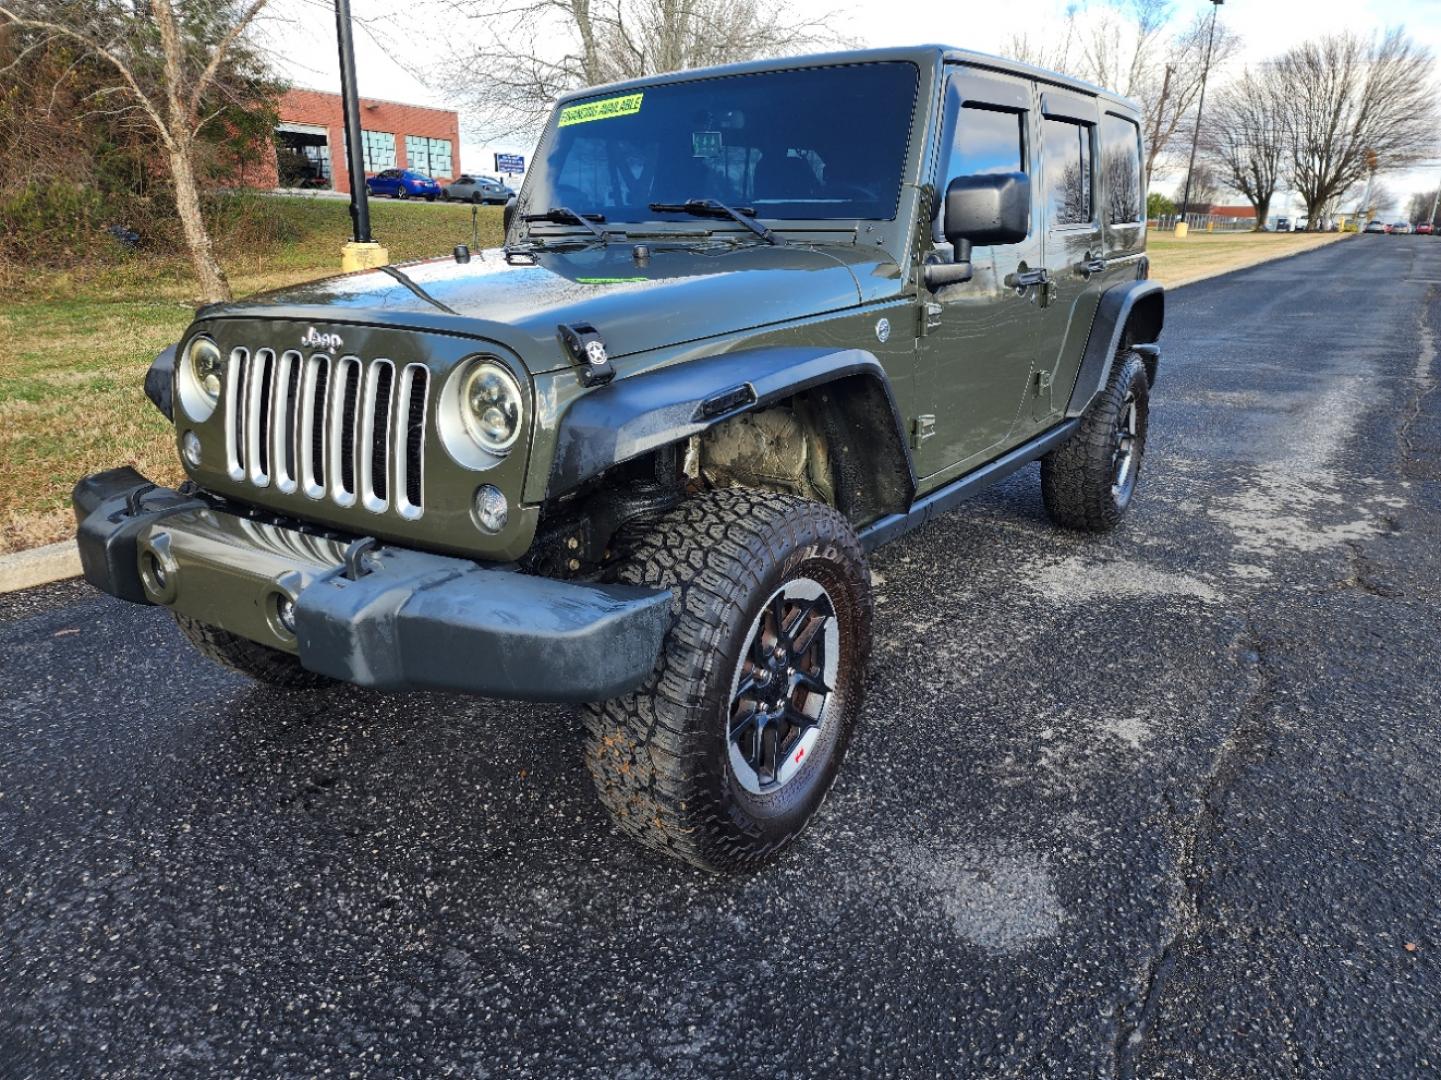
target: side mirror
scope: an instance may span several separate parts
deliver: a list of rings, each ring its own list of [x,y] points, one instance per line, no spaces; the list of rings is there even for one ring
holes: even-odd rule
[[[970,280],[972,273],[970,258],[972,245],[1009,244],[1022,242],[1029,234],[1031,196],[1029,177],[1023,173],[965,175],[951,180],[946,190],[943,214],[943,233],[954,248],[954,261],[949,264],[933,264],[926,267],[926,285],[933,291],[941,286]]]
[[[517,196],[513,195],[506,201],[503,210],[503,231],[507,244],[512,223],[516,212],[518,200]]]

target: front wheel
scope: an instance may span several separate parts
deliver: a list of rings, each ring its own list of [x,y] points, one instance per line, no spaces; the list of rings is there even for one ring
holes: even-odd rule
[[[1085,531],[1108,531],[1120,524],[1133,499],[1145,452],[1148,428],[1150,383],[1141,356],[1127,349],[1117,356],[1105,389],[1092,401],[1075,433],[1063,444],[1042,459],[1041,475],[1043,500],[1049,516],[1059,525]]]
[[[408,193],[404,187],[401,187],[396,190],[395,198],[403,200],[408,198]]]
[[[586,708],[587,763],[602,802],[625,833],[654,849],[713,871],[749,869],[774,858],[798,836],[821,806],[836,776],[860,713],[865,665],[870,651],[872,600],[867,566],[859,542],[846,519],[829,507],[792,496],[737,488],[700,494],[622,539],[629,551],[617,574],[619,581],[673,589],[672,620],[655,671],[639,691]]]

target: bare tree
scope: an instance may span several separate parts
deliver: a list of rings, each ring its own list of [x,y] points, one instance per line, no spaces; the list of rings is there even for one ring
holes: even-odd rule
[[[1223,186],[1222,179],[1213,165],[1205,160],[1197,162],[1191,173],[1190,196],[1189,206],[1182,207],[1189,213],[1207,213],[1215,202]],[[1178,188],[1175,198],[1176,205],[1183,206],[1183,191]]]
[[[1441,213],[1438,213],[1438,205],[1441,201],[1435,188],[1411,194],[1407,202],[1406,219],[1414,225],[1429,223],[1435,225],[1437,219],[1441,219]]]
[[[184,5],[178,13],[173,0],[135,0],[134,4],[21,0],[0,0],[0,25],[36,35],[40,41],[64,41],[115,71],[120,91],[154,129],[166,153],[178,213],[201,291],[207,302],[230,299],[230,285],[218,261],[202,215],[196,168],[197,143],[202,128],[219,113],[213,95],[227,60],[269,0]]]
[[[1246,197],[1255,209],[1258,230],[1265,228],[1271,202],[1278,187],[1286,164],[1287,139],[1284,120],[1286,87],[1276,68],[1263,68],[1258,71],[1249,70],[1221,91],[1203,126],[1203,143],[1210,158],[1215,161],[1223,184]]]
[[[1106,0],[1091,5],[1069,4],[1064,22],[1044,35],[1014,34],[1003,47],[1007,56],[1090,81],[1139,101],[1143,109],[1143,130],[1146,137],[1145,184],[1149,187],[1159,158],[1189,139],[1200,90],[1210,26],[1209,18],[1201,15],[1178,31],[1172,0]],[[1223,65],[1239,51],[1241,38],[1222,24],[1217,27],[1211,67]]]
[[[791,15],[786,5],[772,0],[514,0],[498,5],[480,0],[449,0],[452,9],[466,17],[475,35],[457,47],[443,75],[448,92],[458,92],[483,120],[482,137],[495,139],[538,132],[558,96],[571,90],[618,80],[804,50],[835,42],[823,18],[799,19]]]
[[[1075,42],[1078,12],[1082,6],[1080,0],[1075,0],[1066,6],[1063,30],[1034,35],[1024,32],[1012,34],[1001,48],[1004,55],[1017,61],[1045,69],[1070,74],[1072,70],[1072,49]]]
[[[1147,84],[1131,92],[1142,101],[1147,139],[1146,182],[1150,183],[1158,161],[1164,155],[1188,144],[1195,129],[1195,113],[1206,68],[1206,48],[1211,29],[1208,17],[1198,15],[1193,22],[1171,38],[1146,72]],[[1217,24],[1211,58],[1211,70],[1221,67],[1239,52],[1243,39],[1223,24]]]
[[[1316,227],[1325,209],[1368,173],[1368,162],[1385,171],[1423,158],[1432,147],[1436,118],[1432,55],[1398,28],[1377,39],[1365,39],[1349,33],[1320,38],[1293,48],[1277,62],[1278,74],[1288,88],[1284,100],[1291,181],[1305,202],[1311,227]]]

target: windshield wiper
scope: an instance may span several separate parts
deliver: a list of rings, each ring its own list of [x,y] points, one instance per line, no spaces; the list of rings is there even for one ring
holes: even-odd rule
[[[603,214],[581,214],[563,206],[549,209],[542,213],[526,213],[523,219],[527,222],[541,221],[560,224],[581,224],[602,240],[608,240],[608,233],[597,225],[596,222],[604,223],[606,219]]]
[[[656,212],[686,213],[693,216],[729,218],[739,223],[772,245],[781,244],[781,240],[774,232],[755,219],[755,209],[748,207],[731,207],[715,199],[690,199],[682,203],[650,203],[649,210]]]

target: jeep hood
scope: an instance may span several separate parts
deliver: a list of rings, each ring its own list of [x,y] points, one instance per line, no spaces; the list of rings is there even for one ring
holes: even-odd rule
[[[321,334],[344,324],[366,323],[431,329],[493,339],[513,349],[534,373],[556,369],[570,364],[555,335],[558,324],[590,323],[598,329],[614,357],[843,309],[899,290],[900,270],[883,251],[843,244],[821,247],[719,243],[652,244],[650,258],[638,262],[629,241],[506,257],[501,250],[487,250],[460,264],[450,257],[334,277],[204,310],[204,316],[294,318],[313,323]]]

